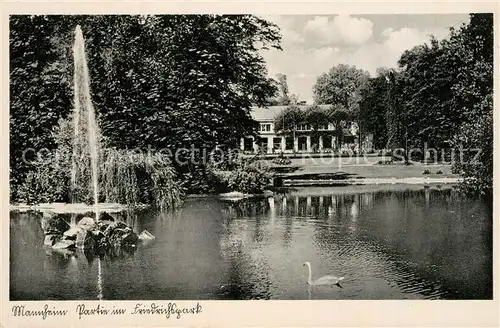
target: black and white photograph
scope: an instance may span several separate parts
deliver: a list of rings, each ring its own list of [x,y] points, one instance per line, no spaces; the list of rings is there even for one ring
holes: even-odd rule
[[[9,301],[78,301],[195,300],[191,313],[201,310],[201,301],[284,300],[493,300],[493,144],[494,14],[485,12],[460,13],[280,15],[254,14],[9,14],[9,197]],[[20,306],[11,315],[22,315]]]

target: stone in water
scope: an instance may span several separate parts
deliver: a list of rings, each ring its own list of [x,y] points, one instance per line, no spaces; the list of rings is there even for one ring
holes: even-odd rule
[[[78,222],[77,226],[85,230],[92,230],[96,228],[96,223],[94,219],[90,217],[84,217]]]
[[[146,230],[144,230],[140,233],[139,238],[141,240],[151,240],[155,239],[155,236],[151,234],[151,233]]]
[[[45,236],[44,242],[44,246],[52,246],[57,243],[60,239],[61,238],[60,235],[50,234],[49,234]]]
[[[70,240],[66,239],[67,240],[61,240],[54,245],[53,248],[56,249],[63,249],[70,248],[75,246],[75,242],[74,240]]]

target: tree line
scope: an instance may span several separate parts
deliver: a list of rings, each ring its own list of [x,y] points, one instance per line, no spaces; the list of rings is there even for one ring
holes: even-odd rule
[[[360,110],[360,118],[361,126],[374,132],[376,143],[389,149],[403,148],[408,159],[408,149],[421,149],[420,153],[416,152],[417,158],[425,156],[424,149],[429,148],[452,151],[449,160],[453,160],[453,170],[465,178],[463,186],[467,190],[475,193],[491,195],[493,183],[493,14],[471,14],[469,24],[464,24],[458,29],[451,28],[449,37],[441,41],[432,38],[430,42],[405,51],[399,59],[397,69],[380,71],[377,77],[371,79],[361,93]]]
[[[10,171],[11,199],[19,199],[18,190],[26,181],[27,174],[35,169],[29,158],[42,149],[57,149],[57,132],[66,124],[72,111],[73,79],[72,47],[76,25],[81,25],[85,38],[93,100],[103,137],[109,147],[120,150],[177,149],[194,147],[211,149],[218,145],[234,146],[241,137],[256,134],[258,125],[250,116],[251,106],[295,105],[298,97],[289,94],[285,76],[280,76],[275,80],[267,76],[266,64],[259,51],[271,48],[280,49],[281,37],[278,26],[252,15],[115,15],[71,16],[47,15],[25,16],[10,16]],[[316,104],[333,105],[328,114],[314,105],[305,115],[315,124],[326,118],[339,123],[348,119],[357,121],[362,133],[373,133],[375,148],[443,148],[482,149],[476,165],[469,164],[476,154],[472,152],[461,154],[463,160],[455,161],[454,169],[467,178],[466,188],[481,193],[491,193],[493,169],[493,16],[489,14],[471,14],[469,23],[457,29],[451,29],[449,37],[441,41],[432,38],[428,43],[403,52],[396,69],[379,69],[375,78],[362,70],[346,65],[338,65],[319,77],[313,91]],[[210,183],[206,167],[188,160],[186,164],[172,163],[179,179],[189,192],[204,191]],[[26,148],[31,148],[35,151],[26,155]]]
[[[358,122],[360,141],[364,133],[372,133],[374,148],[392,150],[401,149],[407,162],[409,158],[420,160],[425,158],[425,150],[430,148],[438,150],[433,160],[453,161],[453,170],[466,178],[463,186],[467,191],[491,195],[493,176],[493,14],[470,14],[470,22],[457,29],[451,28],[449,36],[441,42],[432,37],[429,42],[407,50],[402,54],[395,69],[379,68],[374,78],[368,72],[353,66],[340,64],[319,76],[313,88],[315,104],[304,113],[294,106],[290,106],[276,118],[277,129],[293,130],[299,123],[327,120],[340,127],[342,121],[349,120]],[[317,104],[331,105],[330,109],[318,110]],[[336,129],[339,142],[342,135],[341,129]],[[441,155],[444,150],[449,154],[444,159]]]

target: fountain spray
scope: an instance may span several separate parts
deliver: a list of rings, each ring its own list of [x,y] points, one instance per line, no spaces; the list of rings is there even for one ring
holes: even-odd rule
[[[90,156],[91,166],[91,185],[93,192],[94,205],[96,221],[99,221],[98,198],[98,137],[99,133],[96,121],[95,114],[90,93],[90,82],[89,75],[85,53],[85,48],[83,34],[80,26],[78,25],[75,30],[75,41],[73,50],[74,60],[74,115],[73,119],[74,125],[74,137],[72,167],[71,183],[72,185],[72,199],[74,202],[74,194],[78,184],[78,169],[77,169],[79,157],[87,150]]]

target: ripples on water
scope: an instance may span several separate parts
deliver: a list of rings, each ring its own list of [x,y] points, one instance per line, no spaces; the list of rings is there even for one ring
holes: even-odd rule
[[[492,220],[491,207],[479,200],[459,198],[452,190],[365,191],[348,193],[345,188],[318,189],[310,188],[272,197],[231,202],[208,198],[188,200],[181,209],[172,213],[124,213],[119,217],[139,231],[146,229],[158,238],[133,250],[117,250],[98,259],[82,252],[58,252],[43,248],[43,237],[38,214],[11,214],[11,300],[59,299],[96,299],[101,284],[103,299],[443,299],[487,299],[492,297]],[[306,286],[307,270],[301,265],[306,261],[312,262],[313,278],[326,274],[345,276],[342,286]]]

